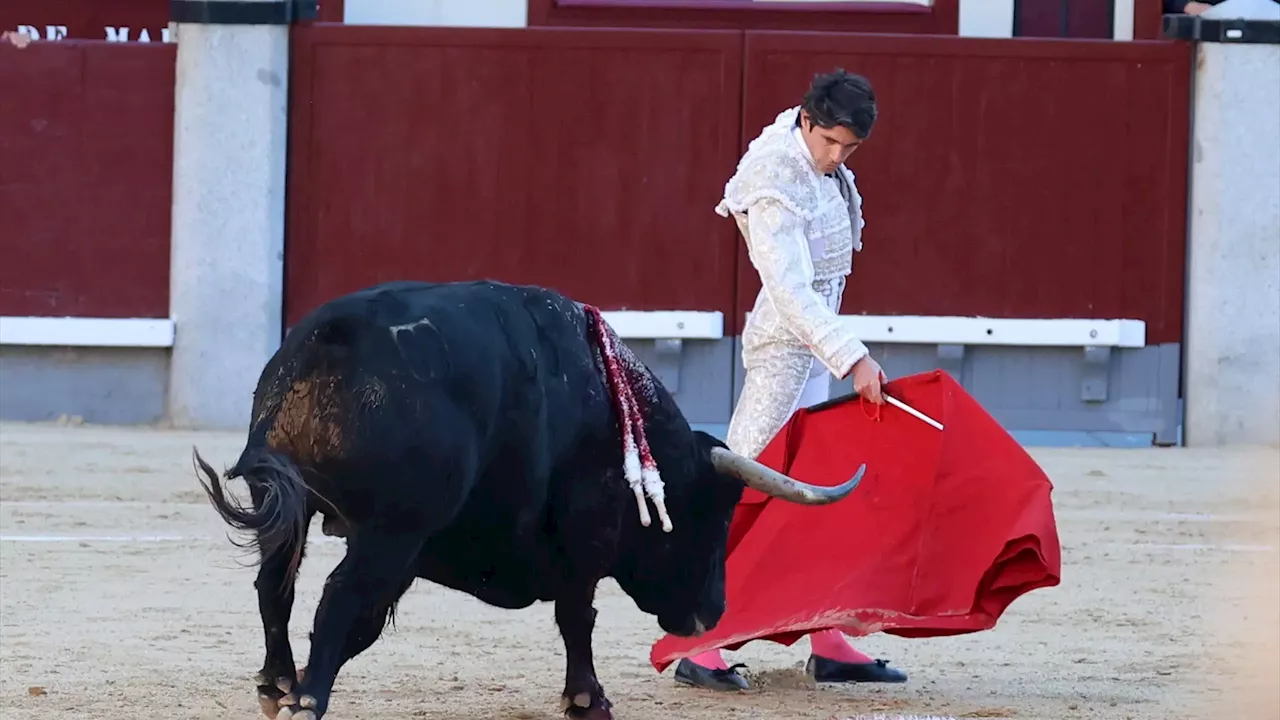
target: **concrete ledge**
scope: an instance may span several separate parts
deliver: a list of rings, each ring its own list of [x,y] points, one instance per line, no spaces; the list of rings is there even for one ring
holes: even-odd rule
[[[153,347],[89,347],[18,345],[0,345],[0,421],[43,422],[64,418],[92,423],[132,425],[164,422],[168,380],[170,349]]]
[[[602,311],[604,319],[622,339],[682,339],[715,340],[723,338],[723,314],[718,311]]]
[[[174,322],[169,319],[66,317],[27,317],[5,316],[0,318],[0,345],[78,347],[171,348],[174,340]]]
[[[171,319],[66,317],[28,317],[0,316],[0,345],[78,347],[168,348],[174,346],[175,322]],[[623,339],[682,339],[715,340],[723,338],[723,314],[717,311],[606,311],[602,315]]]
[[[1139,348],[1145,346],[1145,321],[1126,319],[1026,319],[937,316],[889,316],[847,315],[860,339],[867,343],[1083,347],[1110,347]],[[6,317],[0,317],[0,345],[72,346],[77,347],[172,347],[176,324],[170,319],[59,317]],[[623,339],[681,339],[716,340],[724,338],[723,314],[717,311],[605,311],[605,319]]]
[[[844,315],[853,326],[855,334],[865,343],[987,346],[1050,347],[1097,347],[1138,348],[1145,347],[1145,321],[1129,319],[1029,319],[944,316],[890,316]]]

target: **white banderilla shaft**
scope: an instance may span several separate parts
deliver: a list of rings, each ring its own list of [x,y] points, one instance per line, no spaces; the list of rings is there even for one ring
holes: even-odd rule
[[[945,427],[939,422],[899,400],[888,395],[884,395],[885,400],[890,404],[896,407],[941,431]]]

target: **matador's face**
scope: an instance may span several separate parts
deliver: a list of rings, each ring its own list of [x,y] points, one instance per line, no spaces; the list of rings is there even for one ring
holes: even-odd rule
[[[802,112],[801,127],[802,135],[820,173],[833,173],[837,167],[845,162],[849,157],[864,141],[859,138],[848,128],[841,126],[830,128],[822,128],[811,121],[807,113]]]

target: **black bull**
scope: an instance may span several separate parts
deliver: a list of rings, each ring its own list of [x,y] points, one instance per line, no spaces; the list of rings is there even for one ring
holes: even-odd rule
[[[805,485],[732,453],[715,437],[692,430],[666,389],[620,341],[595,310],[547,289],[482,282],[435,284],[397,281],[333,299],[302,320],[266,365],[255,390],[246,448],[224,478],[245,478],[253,505],[230,498],[214,470],[196,453],[205,490],[224,521],[248,534],[261,559],[255,586],[267,645],[258,690],[264,713],[294,720],[324,716],[339,668],[374,643],[415,576],[465,592],[493,606],[516,609],[551,600],[568,658],[562,706],[570,718],[610,718],[610,706],[592,664],[593,597],[600,578],[610,577],[669,634],[690,635],[715,626],[724,612],[724,565],[728,526],[744,485],[806,505],[834,502],[851,492],[863,473],[835,489]],[[297,671],[287,630],[310,520],[323,513],[325,531],[346,537],[346,555],[329,577],[317,610],[306,672]],[[643,491],[648,491],[664,527],[651,524]]]

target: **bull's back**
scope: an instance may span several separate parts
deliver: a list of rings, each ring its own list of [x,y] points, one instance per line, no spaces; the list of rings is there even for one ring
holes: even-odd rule
[[[328,496],[358,515],[377,511],[386,502],[430,502],[484,508],[486,524],[509,522],[544,502],[550,469],[574,446],[574,430],[592,409],[582,401],[596,377],[580,310],[567,297],[542,289],[485,282],[443,283],[391,282],[333,299],[306,316],[291,332],[264,371],[255,396],[252,439],[313,469]],[[411,467],[418,468],[410,479],[393,477]]]

